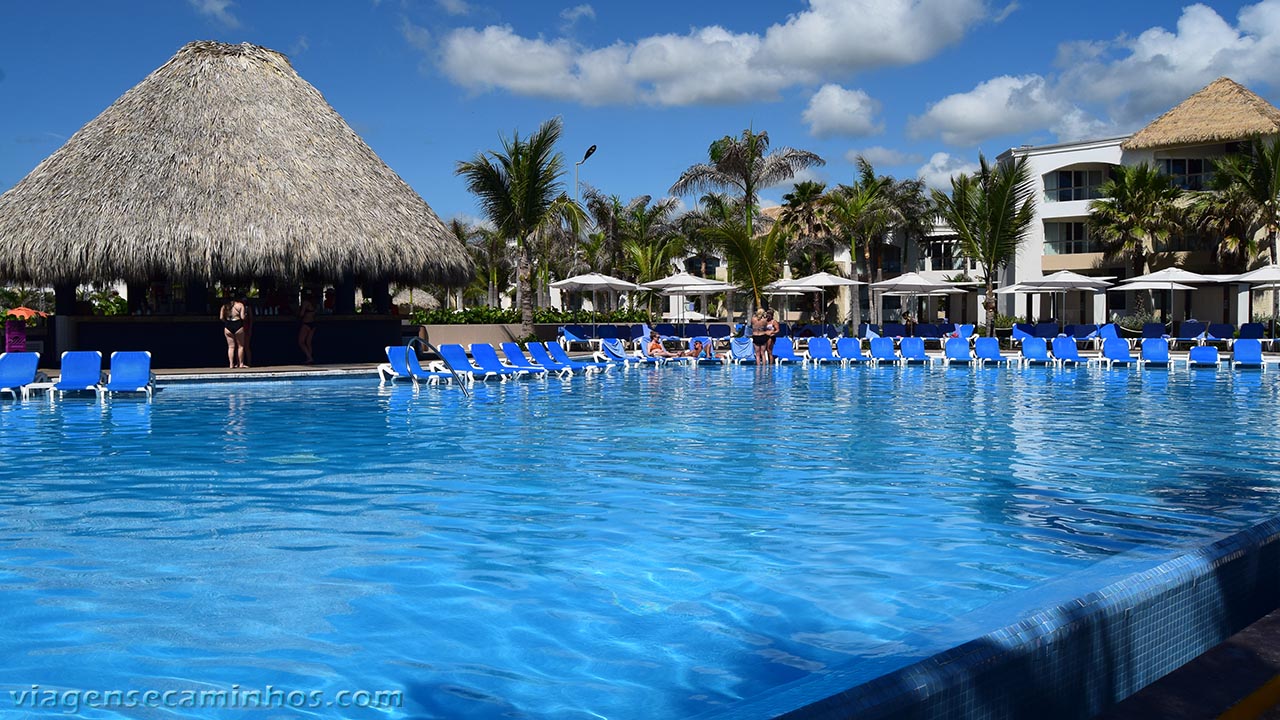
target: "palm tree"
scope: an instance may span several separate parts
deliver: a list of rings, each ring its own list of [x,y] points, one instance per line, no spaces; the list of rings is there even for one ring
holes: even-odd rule
[[[793,191],[783,195],[783,202],[779,220],[789,238],[788,249],[790,255],[800,256],[824,250],[830,252],[833,248],[833,233],[823,202],[826,184],[814,181],[803,181],[793,186]]]
[[[1233,274],[1243,273],[1263,249],[1257,241],[1257,229],[1251,217],[1253,204],[1244,188],[1238,184],[1230,184],[1220,190],[1196,193],[1189,209],[1189,215],[1194,225],[1214,240],[1216,263],[1223,272]]]
[[[666,277],[674,261],[686,250],[681,237],[675,234],[668,234],[651,238],[646,242],[636,238],[624,240],[622,246],[623,266],[634,281],[641,284]],[[643,295],[648,311],[652,313],[656,293],[649,291]]]
[[[1240,209],[1249,220],[1250,238],[1258,231],[1264,231],[1272,265],[1280,262],[1280,249],[1277,245],[1280,226],[1280,136],[1267,141],[1257,138],[1250,141],[1242,153],[1229,155],[1216,162],[1212,189],[1222,191],[1234,191],[1242,202]],[[1272,323],[1280,314],[1280,290],[1272,290]]]
[[[870,163],[859,156],[857,160],[860,179],[853,185],[841,185],[826,195],[825,204],[832,222],[849,242],[855,277],[859,274],[857,268],[860,248],[868,280],[876,279],[873,273],[874,261],[878,256],[878,246],[883,242],[888,229],[898,217],[887,193],[892,181],[888,178],[876,176]],[[861,323],[861,299],[856,293],[850,320],[856,325]]]
[[[802,169],[826,164],[821,157],[812,152],[784,147],[770,152],[767,132],[756,133],[746,128],[740,138],[727,135],[711,144],[708,150],[709,162],[695,165],[685,170],[669,190],[672,195],[682,195],[720,189],[735,190],[740,194],[745,232],[753,235],[753,219],[757,210],[758,190],[789,180]]]
[[[979,171],[973,175],[961,174],[952,178],[951,194],[933,190],[933,200],[940,216],[956,233],[961,253],[982,265],[985,273],[986,293],[984,300],[988,335],[994,335],[996,300],[994,293],[995,278],[999,271],[1014,259],[1035,218],[1034,191],[1029,165],[1024,156],[1013,163],[990,166],[984,156],[980,155]]]
[[[566,223],[576,235],[584,214],[578,205],[564,193],[560,179],[564,166],[563,156],[553,149],[562,134],[562,123],[558,117],[544,122],[528,139],[521,139],[517,131],[510,139],[502,137],[502,151],[479,152],[472,160],[458,162],[455,173],[465,178],[468,190],[476,195],[485,214],[503,238],[515,241],[518,250],[517,285],[523,335],[533,335],[533,299],[531,246],[541,237]]]
[[[753,307],[765,307],[763,288],[778,278],[785,253],[784,232],[782,224],[775,224],[770,231],[762,235],[756,235],[751,232],[736,203],[722,195],[714,194],[703,197],[702,224],[696,233],[721,251],[726,259],[731,276],[750,291]]]
[[[1101,242],[1107,258],[1128,257],[1134,276],[1148,273],[1150,254],[1154,252],[1156,242],[1165,240],[1178,226],[1180,212],[1176,205],[1182,191],[1173,185],[1171,179],[1151,164],[1144,162],[1137,165],[1116,167],[1112,176],[1099,188],[1103,197],[1090,202],[1090,230]],[[1146,313],[1145,294],[1139,292],[1135,310],[1139,316]]]

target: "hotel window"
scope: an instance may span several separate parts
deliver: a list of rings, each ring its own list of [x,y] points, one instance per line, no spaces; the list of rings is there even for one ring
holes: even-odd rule
[[[1090,239],[1086,222],[1045,222],[1044,255],[1058,255],[1092,253],[1102,252],[1101,244]]]
[[[1103,170],[1065,170],[1048,173],[1044,177],[1046,202],[1061,202],[1097,199],[1101,197],[1101,186],[1105,180],[1107,173]]]
[[[1160,159],[1158,164],[1162,172],[1171,178],[1174,185],[1185,190],[1197,191],[1206,189],[1212,180],[1213,172],[1213,161],[1205,159]]]

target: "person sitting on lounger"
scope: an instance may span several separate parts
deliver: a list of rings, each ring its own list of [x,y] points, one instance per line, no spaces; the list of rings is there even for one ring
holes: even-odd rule
[[[651,331],[649,343],[647,347],[648,354],[654,357],[666,358],[681,357],[683,353],[675,353],[668,350],[663,344],[659,335],[656,331]]]

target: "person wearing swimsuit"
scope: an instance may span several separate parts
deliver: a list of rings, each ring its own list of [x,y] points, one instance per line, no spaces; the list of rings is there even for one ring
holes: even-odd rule
[[[765,364],[766,348],[769,339],[765,332],[766,324],[765,320],[766,316],[764,309],[758,309],[752,319],[751,325],[754,354],[757,365],[761,365]]]
[[[765,345],[765,355],[766,363],[772,365],[774,360],[773,353],[773,348],[776,338],[780,331],[780,327],[777,321],[775,321],[773,310],[767,310],[765,318],[765,334],[767,338],[767,342]]]
[[[316,305],[312,298],[309,296],[304,298],[299,308],[300,326],[297,341],[299,347],[305,356],[304,364],[313,364],[313,350],[312,346],[315,330],[315,323]]]
[[[244,352],[245,332],[244,328],[245,306],[239,300],[229,299],[221,307],[219,317],[223,324],[225,337],[227,342],[229,368],[233,369],[244,367]]]

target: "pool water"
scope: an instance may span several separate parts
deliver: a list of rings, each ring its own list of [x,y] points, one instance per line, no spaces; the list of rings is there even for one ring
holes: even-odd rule
[[[881,671],[954,643],[944,630],[981,607],[1140,549],[1156,557],[1207,542],[1276,512],[1280,373],[1192,371],[667,368],[606,376],[477,386],[471,399],[449,388],[378,388],[372,379],[164,386],[152,404],[133,400],[0,403],[0,677],[14,690],[279,688],[305,691],[402,690],[402,707],[307,710],[314,716],[434,718],[678,718],[713,712],[787,683],[863,662]],[[150,717],[210,717],[207,708],[151,709]],[[134,710],[80,709],[83,717],[133,717]]]

